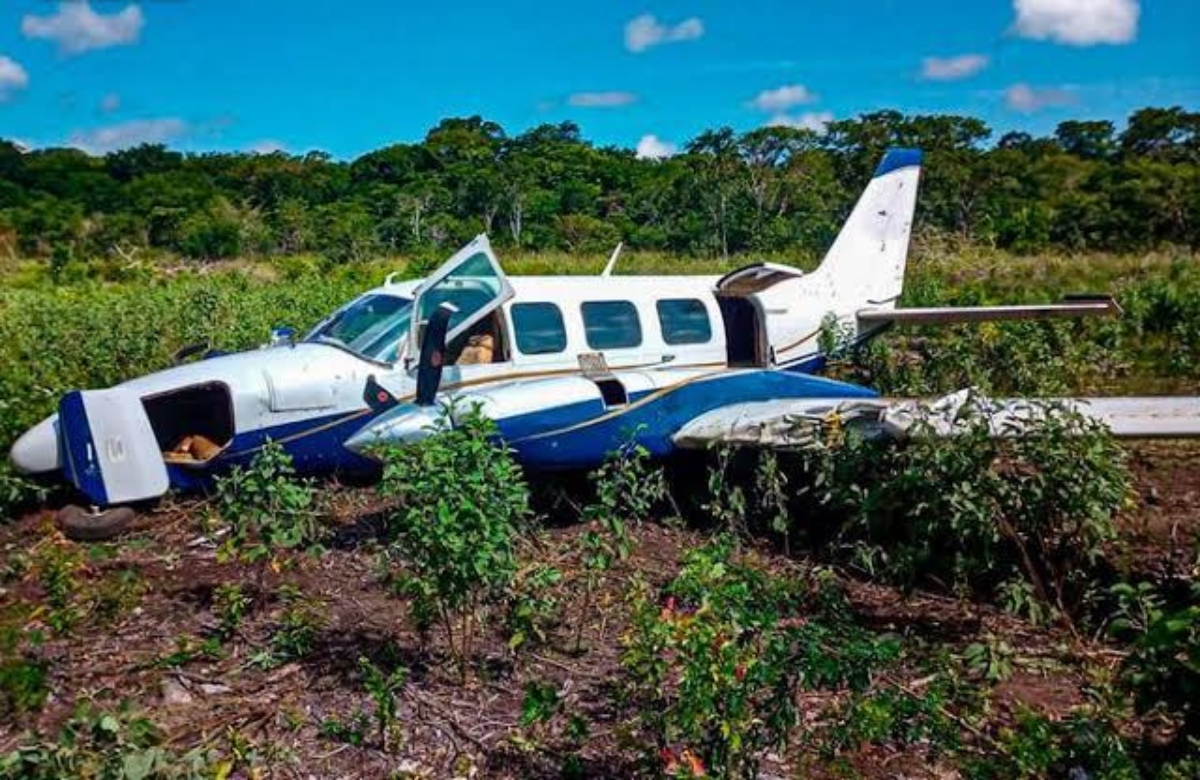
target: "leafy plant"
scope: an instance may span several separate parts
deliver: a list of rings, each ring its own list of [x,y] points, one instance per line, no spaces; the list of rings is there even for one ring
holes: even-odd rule
[[[892,654],[887,648],[843,626],[829,625],[794,615],[804,598],[794,581],[780,580],[734,557],[735,541],[728,535],[688,554],[682,571],[659,595],[642,583],[631,594],[631,624],[621,662],[628,676],[628,692],[640,711],[637,722],[662,764],[723,777],[754,777],[762,750],[785,744],[796,721],[795,694],[800,687],[861,687],[869,679],[870,669]]]
[[[977,642],[967,646],[963,653],[963,660],[970,671],[977,677],[990,683],[1002,682],[1012,676],[1015,651],[1008,643],[992,635],[988,635],[983,642]]]
[[[731,468],[736,454],[734,449],[729,447],[717,447],[715,451],[715,463],[709,470],[707,483],[709,500],[703,505],[703,509],[713,518],[717,526],[733,533],[740,537],[748,534],[747,515],[747,501],[744,490],[737,480],[731,478]]]
[[[235,636],[245,617],[252,602],[239,583],[224,583],[215,587],[213,591],[213,606],[218,622],[217,634],[224,642]]]
[[[278,442],[267,441],[255,455],[246,467],[235,466],[228,475],[218,478],[214,486],[217,512],[230,524],[231,533],[227,545],[226,554],[235,552],[245,560],[256,561],[274,554],[278,549],[295,549],[314,543],[321,535],[319,515],[315,508],[315,489],[311,482],[297,479],[291,457]]]
[[[279,592],[284,605],[278,624],[271,636],[271,648],[274,659],[288,661],[304,658],[313,651],[318,633],[324,625],[324,603],[306,595],[295,585],[285,585]]]
[[[311,481],[297,479],[291,457],[280,444],[268,440],[245,467],[235,466],[228,475],[216,479],[215,486],[215,503],[218,514],[229,524],[230,532],[219,551],[219,557],[224,560],[237,559],[256,564],[256,591],[263,595],[267,570],[280,568],[277,558],[282,551],[314,547],[323,532],[315,501],[315,488]]]
[[[1127,689],[1133,693],[1136,707],[1140,713],[1164,715],[1176,727],[1175,736],[1170,749],[1162,751],[1164,755],[1180,756],[1191,745],[1200,742],[1200,585],[1193,585],[1192,603],[1179,608],[1155,610],[1149,614],[1145,631],[1137,640],[1123,667],[1122,680]]]
[[[41,587],[46,605],[45,622],[58,634],[68,634],[81,617],[84,610],[82,602],[80,578],[86,570],[86,564],[79,546],[69,541],[58,530],[50,529],[37,545],[31,559],[31,570]]]
[[[988,778],[1019,778],[1031,780],[1049,777],[1094,777],[1115,780],[1137,780],[1141,775],[1122,738],[1116,725],[1106,712],[1089,707],[1072,713],[1059,722],[1029,710],[1019,711],[1015,726],[1002,729],[996,750],[990,751],[985,759],[968,762],[966,775],[973,780]]]
[[[412,599],[419,626],[426,627],[435,621],[441,625],[461,676],[465,678],[477,628],[485,603],[503,594],[511,586],[517,567],[514,549],[516,534],[530,516],[529,495],[520,470],[508,451],[493,441],[496,426],[475,407],[461,414],[447,408],[424,440],[407,446],[387,448],[380,452],[384,465],[381,491],[398,502],[387,518],[395,537],[389,555],[402,566],[397,580],[402,592]]]
[[[997,439],[992,433],[990,417],[977,399],[967,398],[952,421],[954,436],[931,435],[932,410],[920,412],[909,439],[900,447],[850,434],[806,455],[806,475],[816,487],[811,495],[827,515],[813,518],[807,530],[814,543],[832,542],[852,551],[865,544],[877,549],[873,561],[880,573],[906,585],[934,578],[967,592],[990,592],[1004,573],[1018,571],[1035,599],[1067,615],[1078,603],[1113,531],[1112,517],[1126,499],[1129,479],[1121,450],[1102,426],[1054,404],[1031,404],[1023,435]]]
[[[49,667],[45,660],[39,658],[35,651],[42,639],[40,632],[27,629],[28,606],[19,603],[0,612],[0,715],[6,717],[19,716],[40,710],[49,695],[47,680]]]
[[[390,741],[388,736],[397,730],[398,724],[396,705],[396,694],[402,690],[408,679],[408,670],[400,666],[388,673],[364,657],[359,657],[359,667],[364,687],[375,705],[374,714],[377,732],[381,749],[387,751]]]
[[[104,712],[83,703],[62,728],[56,741],[30,741],[0,758],[0,778],[15,780],[58,780],[63,777],[100,780],[146,780],[150,778],[200,778],[209,773],[207,757],[198,750],[181,755],[175,754],[163,745],[161,734],[153,723],[126,708],[113,712]]]
[[[509,596],[505,623],[509,636],[509,648],[514,651],[531,644],[545,643],[548,631],[558,619],[559,602],[552,592],[552,588],[560,583],[563,577],[560,570],[545,565],[534,565],[517,571]]]

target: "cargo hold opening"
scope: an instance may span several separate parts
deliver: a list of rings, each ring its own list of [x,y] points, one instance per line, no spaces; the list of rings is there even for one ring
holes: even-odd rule
[[[227,386],[219,381],[187,387],[143,398],[143,404],[160,449],[167,463],[186,464],[205,463],[220,454],[232,441],[234,434],[234,424],[231,396]]]

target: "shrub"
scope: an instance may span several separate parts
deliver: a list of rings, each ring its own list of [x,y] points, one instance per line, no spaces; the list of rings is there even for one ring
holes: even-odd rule
[[[218,622],[217,634],[224,642],[235,636],[252,602],[249,596],[245,594],[240,584],[236,583],[227,583],[216,586],[213,591],[213,609]]]
[[[271,636],[271,650],[274,659],[278,661],[298,660],[307,656],[313,651],[318,633],[324,625],[325,619],[324,603],[317,599],[307,596],[297,586],[289,585],[281,588],[281,596],[284,606],[277,626]]]
[[[230,473],[216,480],[216,505],[219,515],[229,523],[231,532],[226,544],[226,555],[234,553],[248,561],[256,561],[271,556],[281,549],[293,549],[313,544],[322,533],[318,514],[314,507],[315,489],[310,481],[297,480],[291,458],[279,443],[268,441],[255,455],[247,467],[234,467]]]
[[[237,558],[257,565],[256,582],[259,603],[264,603],[263,594],[267,569],[280,569],[278,557],[282,551],[296,549],[315,549],[322,532],[319,513],[315,505],[316,491],[311,481],[297,479],[291,458],[279,443],[267,441],[246,467],[235,466],[229,474],[215,481],[217,513],[229,524],[230,532],[217,554],[223,560]]]
[[[825,622],[796,616],[806,594],[794,579],[775,578],[747,562],[734,559],[735,540],[728,535],[688,554],[682,571],[659,595],[642,583],[631,594],[632,618],[621,663],[628,674],[628,692],[641,712],[636,724],[657,751],[656,757],[668,766],[690,763],[693,774],[700,770],[722,777],[754,777],[761,751],[784,744],[797,720],[794,695],[799,688],[865,688],[874,667],[893,657],[896,649],[843,622]]]
[[[509,590],[517,568],[514,547],[517,533],[530,516],[528,491],[520,470],[509,451],[494,442],[495,426],[475,408],[458,415],[450,408],[438,419],[430,436],[409,446],[385,448],[379,452],[384,464],[381,491],[398,502],[387,518],[395,538],[388,555],[400,565],[398,581],[401,592],[413,599],[413,612],[421,629],[437,622],[445,632],[450,651],[465,678],[476,626],[486,603]]]
[[[388,750],[389,736],[397,730],[398,722],[395,697],[398,692],[402,690],[408,679],[408,670],[402,667],[397,668],[389,673],[383,670],[364,657],[359,657],[359,667],[364,687],[370,696],[375,706],[375,720],[381,749]]]
[[[558,619],[559,602],[551,590],[562,581],[562,573],[557,569],[544,565],[537,565],[517,571],[509,597],[505,622],[509,637],[509,646],[514,652],[527,645],[545,643],[549,630]]]
[[[1200,745],[1200,585],[1193,585],[1192,604],[1171,610],[1154,610],[1144,631],[1136,641],[1133,650],[1124,663],[1122,677],[1125,686],[1133,693],[1136,707],[1140,714],[1158,714],[1166,717],[1173,725],[1175,734],[1169,750],[1163,751],[1164,755],[1177,757],[1190,748]]]
[[[1028,710],[1018,713],[1015,725],[1001,730],[999,741],[985,758],[968,762],[965,775],[973,780],[1012,778],[1024,780],[1052,777],[1080,778],[1093,777],[1109,780],[1136,780],[1142,776],[1129,753],[1116,725],[1108,714],[1093,707],[1087,707],[1056,721]]]
[[[813,484],[816,501],[827,513],[824,525],[808,517],[802,531],[816,544],[832,541],[862,557],[864,547],[880,573],[910,586],[920,580],[949,582],[960,589],[988,594],[1016,571],[1031,585],[1038,600],[1065,609],[1075,604],[1103,551],[1103,545],[1114,537],[1113,515],[1126,499],[1129,480],[1122,451],[1102,426],[1054,404],[1033,407],[1029,432],[1017,438],[993,437],[988,416],[976,401],[967,401],[955,422],[955,435],[948,438],[931,434],[928,418],[919,421],[904,444],[867,440],[852,431],[807,455],[805,478]]]
[[[153,723],[125,708],[115,713],[103,712],[84,703],[61,729],[56,742],[32,741],[0,757],[0,778],[7,780],[57,780],[64,778],[107,780],[146,778],[198,778],[212,775],[205,755],[196,750],[179,756],[163,745],[161,734]]]

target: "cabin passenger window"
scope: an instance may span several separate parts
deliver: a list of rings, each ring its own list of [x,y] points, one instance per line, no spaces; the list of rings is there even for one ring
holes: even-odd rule
[[[667,299],[658,301],[656,305],[664,342],[669,345],[703,344],[711,341],[712,333],[708,312],[703,302],[697,299]]]
[[[586,302],[582,304],[582,312],[587,342],[591,349],[600,350],[638,347],[642,342],[642,331],[636,307],[629,301],[612,301],[608,302]]]
[[[563,352],[567,345],[567,336],[561,311],[558,306],[552,303],[522,303],[512,305],[511,311],[517,346],[521,353],[527,355],[553,354]]]

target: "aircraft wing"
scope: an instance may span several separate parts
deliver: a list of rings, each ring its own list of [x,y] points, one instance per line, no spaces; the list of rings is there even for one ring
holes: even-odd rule
[[[951,437],[963,429],[964,413],[969,405],[987,415],[994,437],[1022,436],[1051,406],[1071,410],[1104,425],[1118,438],[1181,438],[1200,437],[1200,397],[1127,397],[1093,398],[990,399],[966,390],[934,401],[915,399],[797,399],[728,405],[693,419],[672,437],[677,446],[687,449],[703,449],[716,445],[724,445],[780,449],[802,449],[819,441],[826,426],[854,427],[867,435],[901,439],[913,434]]]
[[[863,324],[891,323],[906,324],[936,324],[1015,320],[1026,320],[1120,315],[1121,309],[1112,297],[1073,297],[1056,304],[983,306],[973,307],[935,307],[900,309],[868,308],[857,311],[856,318]]]

